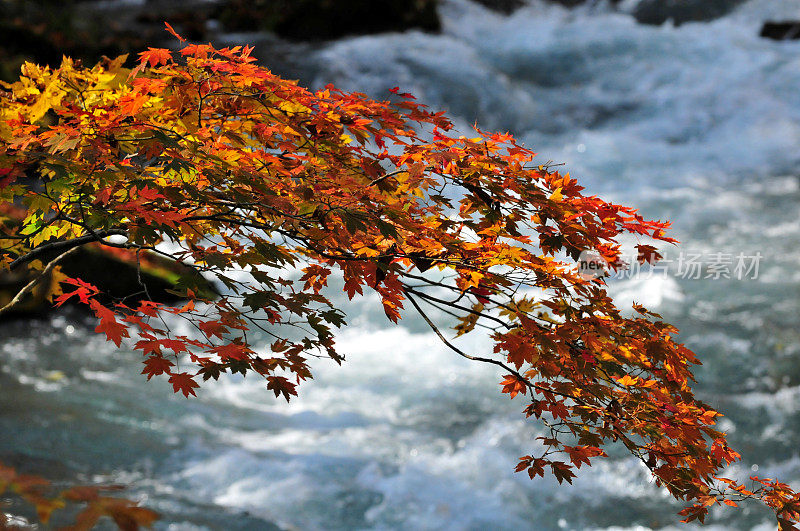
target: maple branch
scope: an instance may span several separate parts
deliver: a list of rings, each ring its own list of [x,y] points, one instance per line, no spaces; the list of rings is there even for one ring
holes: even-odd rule
[[[586,405],[586,402],[579,398],[568,394],[545,388],[535,385],[517,371],[504,363],[493,359],[470,355],[460,349],[447,340],[438,328],[422,309],[411,294],[405,289],[404,293],[417,311],[433,331],[446,346],[461,356],[470,360],[483,362],[495,365],[508,371],[532,390],[549,393],[573,400],[577,403]]]
[[[414,287],[403,284],[406,293],[412,293],[426,300],[436,302],[451,308],[456,308],[468,313],[494,321],[509,330],[515,329],[515,327],[504,321],[494,316],[448,301],[439,298],[417,290]]]
[[[575,396],[557,391],[553,389],[541,387],[533,383],[527,378],[506,364],[494,359],[470,355],[460,349],[447,340],[438,328],[422,309],[414,298],[412,293],[423,298],[428,298],[437,299],[426,294],[419,292],[408,286],[404,285],[404,293],[420,315],[439,338],[446,346],[464,358],[475,361],[480,361],[498,366],[508,371],[520,381],[526,385],[531,391],[535,390],[544,393],[548,393],[572,400],[581,405],[589,405],[586,401]],[[613,430],[637,458],[647,465],[646,460],[629,445],[632,445],[638,449],[638,445],[636,445],[618,429]],[[470,313],[485,317],[491,317],[481,313],[464,309]],[[592,393],[593,396],[602,402],[601,398],[596,396]],[[506,327],[511,328],[507,323],[503,323]],[[438,300],[444,303],[447,301]]]
[[[142,249],[140,248],[136,250],[136,268],[137,280],[139,284],[142,288],[148,300],[152,301],[153,299],[148,289],[147,284],[143,281],[141,273],[142,273],[141,262],[141,253]]]
[[[58,263],[63,259],[77,251],[78,247],[74,247],[61,254],[48,263],[46,267],[34,278],[17,293],[11,301],[2,307],[0,307],[0,315],[4,314],[20,304],[24,297],[29,293],[45,278],[49,275]]]
[[[438,286],[459,293],[459,298],[453,301],[446,301],[440,300],[441,303],[450,306],[454,306],[460,298],[469,292],[469,290],[461,290],[455,286],[432,280],[420,275],[413,274],[405,270],[403,275],[426,283],[433,286]],[[483,295],[480,296],[500,308],[513,312],[520,311],[518,308],[514,308],[497,300],[489,295]],[[524,311],[525,316],[534,320],[544,320],[531,312]],[[542,330],[548,329],[543,325],[537,322],[537,326]],[[474,310],[470,310],[462,308],[470,313],[474,313]],[[512,328],[507,324],[503,323],[508,329]],[[431,298],[434,296],[426,295],[427,298]],[[571,343],[571,347],[576,345]]]
[[[510,371],[522,381],[526,381],[521,375],[503,363],[497,360],[470,355],[460,349],[448,341],[437,327],[422,309],[411,294],[409,290],[405,289],[404,293],[417,311],[433,331],[446,346],[464,358],[475,361],[480,361],[496,365],[506,370]]]
[[[70,240],[58,241],[42,245],[19,257],[10,263],[9,270],[13,270],[24,264],[36,259],[42,255],[55,251],[70,250],[95,241],[102,241],[102,238],[113,235],[120,235],[127,236],[127,231],[120,229],[111,229],[103,231],[95,232],[91,234],[78,237]]]
[[[427,301],[430,305],[436,308],[440,311],[457,319],[461,319],[463,317],[454,311],[449,310],[444,304],[436,303],[431,301]],[[495,331],[497,330],[497,327],[493,327],[481,323],[476,321],[474,326],[478,326],[488,330]]]
[[[398,169],[394,171],[389,173],[384,174],[384,175],[373,180],[367,185],[370,187],[376,185],[382,182],[388,178],[392,176],[396,175],[405,171],[407,171],[403,169]]]

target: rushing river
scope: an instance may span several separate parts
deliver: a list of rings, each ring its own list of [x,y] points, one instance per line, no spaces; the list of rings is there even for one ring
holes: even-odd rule
[[[706,23],[649,27],[599,5],[572,10],[535,4],[505,18],[463,0],[447,0],[442,8],[443,34],[410,33],[353,38],[319,46],[260,46],[262,61],[314,88],[328,83],[380,97],[397,84],[435,109],[446,109],[466,134],[475,119],[484,129],[509,130],[538,151],[542,161],[559,161],[594,194],[639,208],[648,218],[671,218],[680,246],[666,248],[667,270],[613,281],[610,288],[622,305],[637,300],[665,314],[705,363],[697,369],[697,392],[727,415],[722,422],[744,461],[729,472],[744,478],[752,471],[800,484],[800,216],[800,41],[779,43],[757,37],[762,20],[798,16],[800,1],[753,0],[726,17]],[[675,514],[679,507],[652,485],[641,465],[621,453],[582,471],[572,487],[512,473],[518,456],[526,454],[539,428],[523,420],[521,401],[500,396],[497,371],[454,357],[414,319],[390,326],[374,298],[348,305],[349,324],[337,341],[348,360],[342,367],[322,360],[315,363],[316,375],[289,405],[274,398],[257,378],[231,378],[204,386],[197,400],[175,395],[164,381],[145,382],[138,355],[114,348],[92,332],[93,324],[63,315],[43,322],[17,322],[0,327],[0,461],[65,482],[119,483],[162,515],[158,529],[687,529]],[[714,512],[713,529],[774,529],[774,518],[758,506]],[[680,270],[691,254],[704,263],[699,280]],[[733,272],[739,254],[758,264],[739,280]],[[262,42],[264,37],[243,34],[230,38]],[[476,338],[472,349],[486,348],[488,339]]]

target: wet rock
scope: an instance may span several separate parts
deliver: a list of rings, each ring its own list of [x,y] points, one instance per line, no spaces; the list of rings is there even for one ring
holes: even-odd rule
[[[526,0],[474,0],[478,3],[492,10],[505,14],[510,14],[526,4]]]
[[[56,67],[60,64],[63,54],[90,64],[96,63],[102,55],[114,57],[131,51],[145,49],[150,35],[142,32],[132,21],[132,10],[124,5],[102,8],[100,2],[77,2],[73,0],[43,0],[39,3],[22,0],[7,0],[0,3],[0,79],[15,80],[19,75],[19,67],[25,60]],[[166,35],[162,28],[159,33]]]
[[[761,37],[777,40],[795,40],[800,39],[800,21],[786,21],[778,22],[768,21],[763,24],[760,34]]]
[[[725,15],[746,0],[641,0],[633,9],[632,14],[640,24],[660,25],[671,19],[677,25],[693,21],[710,21]]]
[[[546,0],[550,3],[557,4],[570,8],[571,8],[583,5],[597,5],[603,3],[603,2],[615,6],[623,0]]]
[[[175,288],[182,277],[191,284],[198,295],[212,298],[218,295],[216,288],[193,269],[147,251],[141,254],[138,268],[135,253],[129,251],[102,248],[98,246],[86,246],[59,262],[62,273],[95,285],[103,293],[99,298],[101,303],[108,304],[123,301],[130,306],[141,300],[148,300],[169,304],[176,303],[184,299]],[[42,280],[31,293],[9,312],[1,316],[0,320],[8,317],[43,314],[52,309],[48,296],[56,287],[52,276]],[[0,308],[8,304],[19,291],[34,278],[27,269],[0,272]],[[71,289],[66,286],[62,286],[67,292]]]
[[[292,40],[328,40],[346,36],[418,29],[429,31],[439,31],[440,23],[436,9],[436,0],[386,0],[379,2],[372,0],[230,0],[219,4],[216,15],[224,28],[230,31],[271,31],[284,38]]]
[[[214,287],[193,269],[155,254],[147,252],[141,254],[139,262],[142,270],[138,271],[135,252],[88,246],[59,262],[62,272],[69,276],[82,279],[96,286],[110,298],[116,300],[124,299],[128,302],[150,299],[165,303],[174,303],[183,299],[176,290],[176,285],[183,276],[188,276],[204,295],[214,296],[217,292]]]

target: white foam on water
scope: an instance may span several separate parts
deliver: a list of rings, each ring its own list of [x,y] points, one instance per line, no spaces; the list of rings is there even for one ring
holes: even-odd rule
[[[683,300],[684,296],[675,280],[668,276],[654,276],[650,278],[636,278],[616,283],[610,286],[609,293],[619,308],[631,308],[634,302],[649,308],[656,310],[666,301],[672,301],[679,302]]]

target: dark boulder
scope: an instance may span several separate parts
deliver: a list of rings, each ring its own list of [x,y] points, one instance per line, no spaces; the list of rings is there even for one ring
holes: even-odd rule
[[[311,41],[328,40],[347,36],[418,29],[426,31],[439,31],[440,23],[436,9],[436,0],[385,0],[378,2],[371,0],[230,0],[219,4],[216,15],[224,29],[231,31],[270,31],[286,39]]]
[[[472,0],[492,10],[505,14],[510,14],[528,3],[530,0]],[[549,3],[562,5],[568,8],[572,8],[587,4],[596,5],[600,0],[548,0]],[[615,6],[622,0],[607,0],[610,4]]]
[[[709,21],[726,15],[746,0],[641,0],[633,9],[632,14],[640,24],[660,25],[671,19],[677,25],[688,22],[697,21]]]
[[[562,5],[566,7],[574,7],[585,4],[597,4],[599,0],[549,0],[550,2]],[[622,0],[608,0],[613,5],[617,4]]]
[[[145,31],[134,23],[135,9],[127,4],[121,4],[106,8],[103,2],[66,0],[42,0],[38,2],[23,0],[0,0],[0,79],[11,81],[19,77],[19,67],[24,60],[54,67],[60,65],[63,54],[86,64],[94,64],[104,55],[112,57],[158,45],[167,35],[163,30],[163,17],[157,26]]]
[[[147,299],[167,304],[174,304],[184,299],[185,289],[178,286],[190,286],[199,297],[214,298],[219,295],[216,287],[191,268],[146,251],[140,254],[138,263],[134,252],[91,245],[82,248],[59,262],[62,273],[95,285],[102,293],[98,300],[107,305],[122,301],[132,306],[138,301]],[[48,297],[56,287],[53,277],[46,277],[32,291],[7,313],[3,313],[0,320],[10,317],[43,314],[52,309]],[[0,308],[8,304],[19,291],[35,277],[29,270],[23,268],[18,270],[0,272]],[[73,288],[62,286],[68,293]]]
[[[778,22],[768,21],[763,24],[760,34],[761,37],[777,40],[795,40],[800,39],[800,21],[786,21]]]
[[[526,0],[474,0],[478,3],[494,11],[505,14],[510,14],[526,4]]]
[[[204,297],[214,298],[218,293],[214,286],[194,269],[145,250],[141,253],[137,264],[136,253],[132,251],[96,246],[87,246],[58,263],[63,273],[74,278],[79,278],[98,287],[109,300],[105,302],[124,300],[128,303],[149,299],[159,302],[170,304],[184,299],[179,293],[178,284],[191,284],[193,291]]]
[[[225,32],[266,31],[294,41],[316,41],[334,39],[345,36],[420,29],[426,31],[438,31],[440,27],[436,0],[149,0],[143,2],[111,2],[103,0],[0,0],[0,79],[12,80],[18,76],[20,64],[25,60],[57,67],[63,54],[90,64],[96,63],[102,55],[113,57],[126,53],[135,53],[149,46],[172,46],[176,42],[164,29],[164,21],[168,22],[187,39],[195,41],[216,42]],[[516,0],[499,0],[499,4]]]

